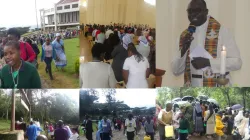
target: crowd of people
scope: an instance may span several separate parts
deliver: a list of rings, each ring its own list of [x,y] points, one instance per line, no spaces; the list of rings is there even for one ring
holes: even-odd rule
[[[53,59],[57,69],[61,69],[63,71],[65,66],[67,65],[67,61],[65,52],[64,43],[61,37],[62,37],[61,33],[52,33],[45,35],[39,34],[41,35],[35,35],[28,37],[21,37],[20,32],[15,28],[9,28],[6,35],[0,38],[0,57],[1,55],[0,64],[0,70],[1,88],[32,88],[36,89],[41,88],[41,80],[38,71],[37,72],[38,66],[38,56],[41,52],[41,62],[45,62],[46,66],[45,70],[49,75],[51,80],[55,79],[53,78],[51,66]],[[42,47],[39,50],[39,41]],[[72,31],[73,35],[76,34]]]
[[[56,123],[55,124],[46,122],[45,123],[43,127],[43,129],[40,124],[39,119],[35,119],[31,121],[30,121],[29,125],[25,125],[27,124],[23,121],[23,118],[20,119],[20,120],[16,122],[15,129],[16,130],[23,130],[25,133],[25,137],[29,140],[61,140],[78,140],[80,139],[79,135],[79,131],[78,127],[71,127],[70,129],[70,126],[65,124],[62,120],[60,120]],[[41,134],[42,132],[46,134],[45,135]]]
[[[89,24],[84,27],[85,36],[93,38],[91,44],[93,45],[91,50],[92,54],[92,62],[85,63],[81,64],[80,69],[80,86],[83,88],[115,88],[118,83],[125,83],[126,88],[149,88],[148,84],[147,79],[149,75],[155,73],[155,29],[151,28],[146,25],[126,25],[122,24],[100,25],[89,25]]]
[[[230,137],[234,140],[249,140],[249,126],[250,122],[249,120],[250,116],[247,110],[244,115],[243,107],[239,107],[236,109],[229,107],[225,109],[220,109],[216,104],[203,101],[197,102],[196,102],[181,104],[181,105],[169,103],[166,104],[166,108],[162,109],[158,104],[157,107],[157,111],[156,115],[158,116],[158,123],[159,121],[158,128],[159,132],[160,140],[164,140],[170,138],[181,140],[186,140],[192,137],[203,136],[209,139],[214,139],[216,138],[220,140],[222,139],[227,140],[228,137]]]
[[[114,138],[113,132],[116,131],[121,133],[129,140],[133,140],[136,136],[137,135],[144,132],[146,138],[147,137],[148,137],[152,140],[154,140],[154,134],[156,129],[157,119],[156,117],[152,116],[133,116],[132,114],[128,114],[127,118],[123,117],[115,117],[112,119],[108,119],[107,115],[103,117],[101,115],[99,118],[96,122],[97,122],[97,131],[95,132],[95,136],[96,140],[111,140],[113,136]],[[83,126],[87,140],[93,140],[93,135],[94,131],[93,124],[94,122],[92,121],[90,116],[86,116],[86,118],[83,122]],[[144,130],[141,129],[143,128]]]

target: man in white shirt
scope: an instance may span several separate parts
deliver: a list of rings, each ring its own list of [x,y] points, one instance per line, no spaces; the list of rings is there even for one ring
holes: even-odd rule
[[[136,127],[136,123],[134,119],[133,120],[133,116],[134,115],[130,114],[128,115],[128,119],[125,120],[125,127],[124,132],[127,137],[128,140],[134,139],[135,134],[137,134]]]
[[[113,33],[114,33],[111,28],[112,27],[108,27],[108,29],[105,34],[106,38],[107,39],[108,39],[110,34]]]
[[[229,85],[231,84],[230,76],[229,72],[238,70],[242,67],[242,62],[238,48],[234,39],[227,29],[222,27],[219,22],[212,17],[208,15],[208,11],[205,0],[192,0],[189,5],[187,10],[188,14],[188,19],[190,20],[190,24],[189,28],[182,33],[179,39],[178,44],[176,48],[176,53],[178,56],[173,60],[172,65],[172,70],[174,75],[178,76],[184,73],[184,82],[185,86],[202,87],[215,87],[219,86],[217,83],[217,79],[220,75],[221,59],[221,54],[222,46],[224,46],[227,52],[226,61],[226,77],[230,80]],[[193,55],[192,51],[196,50],[200,47],[200,49],[207,50],[203,52],[210,54],[209,58],[202,54],[193,54],[196,56],[201,55],[193,58],[188,55],[192,54]]]
[[[103,44],[97,43],[92,48],[93,61],[92,62],[84,63],[80,65],[80,87],[83,88],[115,88],[116,86],[117,81],[116,81],[114,73],[112,68],[109,64],[102,62],[103,60],[103,55],[105,51],[102,49],[104,49]]]

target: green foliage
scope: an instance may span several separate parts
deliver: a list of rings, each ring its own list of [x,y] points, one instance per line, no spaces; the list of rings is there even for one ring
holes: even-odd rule
[[[78,75],[79,74],[80,62],[80,58],[76,58],[78,59],[75,61],[75,71]]]
[[[8,120],[4,120],[0,119],[0,131],[6,131],[10,130],[10,123],[12,123]]]
[[[204,87],[200,88],[170,88],[164,87],[158,89],[157,101],[160,106],[163,107],[164,107],[166,102],[169,101],[173,100],[174,98],[186,96],[192,96],[196,98],[197,96],[201,95],[205,95],[216,100],[217,100],[220,105],[221,108],[228,107],[226,106],[231,106],[235,104],[240,104],[244,106],[249,109],[250,107],[250,89],[249,87],[245,87],[239,88],[241,87],[228,88],[224,87],[216,88],[208,88]]]
[[[30,28],[31,27],[14,27],[17,28],[17,29],[21,35],[22,35],[28,32]]]

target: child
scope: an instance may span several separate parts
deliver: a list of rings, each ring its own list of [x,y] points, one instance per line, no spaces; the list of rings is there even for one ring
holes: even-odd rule
[[[189,123],[187,119],[185,118],[183,113],[181,112],[179,115],[180,119],[179,124],[179,140],[187,140],[188,139],[189,129]]]
[[[7,66],[6,64],[2,69],[0,74],[1,80],[1,88],[12,88],[17,89],[21,88],[32,89],[37,89],[41,88],[41,84],[40,77],[36,68],[30,63],[22,60],[20,51],[19,42],[14,41],[10,41],[5,45],[4,50],[4,58],[6,62]]]

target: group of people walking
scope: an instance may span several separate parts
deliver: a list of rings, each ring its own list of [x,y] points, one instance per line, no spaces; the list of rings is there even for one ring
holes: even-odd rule
[[[97,122],[97,131],[95,132],[95,136],[96,140],[111,140],[112,137],[117,137],[117,136],[114,135],[119,135],[118,137],[122,137],[117,133],[120,133],[125,136],[129,140],[134,140],[135,137],[141,132],[141,128],[144,128],[144,135],[142,136],[148,137],[152,140],[154,140],[154,136],[156,128],[156,123],[153,117],[151,116],[142,117],[138,116],[133,116],[132,114],[128,114],[127,118],[113,118],[113,120],[109,119],[105,115],[104,117],[100,116]],[[90,116],[86,116],[86,120],[85,118],[83,125],[85,130],[85,135],[88,140],[93,140],[93,126],[94,126]]]
[[[39,49],[37,41],[33,38],[21,37],[20,32],[15,28],[10,28],[7,32],[6,36],[1,38],[0,47],[1,57],[0,66],[0,70],[1,88],[31,88],[36,89],[41,88],[41,80],[39,74],[37,70],[38,68],[38,56],[41,52],[41,62],[45,61],[46,65],[45,71],[49,74],[51,80],[55,79],[53,78],[51,66],[52,60],[55,60],[55,64],[57,68],[63,69],[67,65],[67,61],[65,53],[64,44],[60,33],[57,33],[55,39],[51,41],[51,38],[46,38],[46,42],[42,44],[41,50]]]
[[[18,120],[16,123],[16,130],[23,130],[26,138],[29,140],[47,140],[51,139],[56,140],[80,140],[78,128],[70,128],[69,125],[65,125],[63,121],[61,120],[59,120],[56,124],[45,122],[44,125],[43,130],[38,119],[33,119],[35,120],[30,121],[29,125],[26,125],[22,117],[19,122]],[[45,132],[45,135],[42,135],[41,132]]]
[[[80,69],[80,80],[82,88],[115,88],[118,83],[124,82],[127,88],[148,88],[148,84],[147,79],[152,72],[153,74],[155,69],[154,64],[155,58],[154,54],[155,52],[155,48],[154,41],[155,39],[153,35],[154,29],[150,29],[149,27],[141,28],[143,27],[138,28],[135,26],[124,26],[113,24],[115,25],[96,25],[86,25],[85,31],[87,35],[92,36],[94,43],[92,49],[92,55],[93,59],[92,62],[81,64]],[[112,59],[112,63],[111,65],[103,63],[103,61],[107,61]],[[136,35],[138,38],[134,39]],[[136,40],[136,42],[133,41]]]

